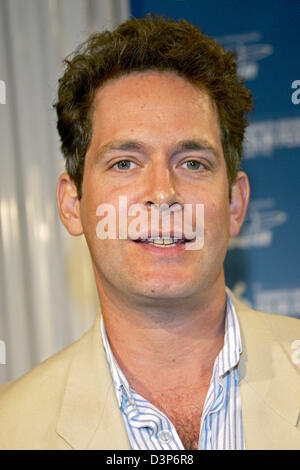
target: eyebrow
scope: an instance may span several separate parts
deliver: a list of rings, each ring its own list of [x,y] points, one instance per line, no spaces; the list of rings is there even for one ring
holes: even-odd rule
[[[107,152],[116,150],[121,151],[149,151],[150,146],[145,145],[144,143],[136,140],[119,140],[121,141],[116,141],[106,144],[99,148],[96,154],[96,158],[98,159]],[[178,142],[172,152],[172,156],[177,154],[188,150],[193,151],[205,150],[213,153],[216,158],[220,158],[219,153],[214,146],[213,146],[206,140],[193,139],[189,140],[183,140]]]
[[[206,140],[200,140],[196,139],[196,140],[192,139],[194,140],[187,140],[181,141],[176,145],[174,154],[183,152],[187,150],[195,151],[204,150],[212,152],[215,156],[217,158],[219,158],[219,154],[216,148],[212,145]]]
[[[110,143],[109,143],[102,146],[97,150],[96,157],[98,158],[102,156],[104,154],[110,151],[116,150],[127,151],[138,151],[145,150],[145,145],[138,141],[115,141]]]

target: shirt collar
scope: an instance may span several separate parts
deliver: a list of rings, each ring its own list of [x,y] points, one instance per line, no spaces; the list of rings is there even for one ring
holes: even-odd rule
[[[216,374],[221,378],[237,366],[242,350],[240,331],[237,315],[232,301],[228,291],[226,291],[226,303],[225,326],[224,344],[215,361],[214,369],[217,368]],[[134,400],[131,393],[129,384],[124,374],[121,370],[111,350],[102,315],[100,317],[100,326],[103,343],[105,350],[107,359],[110,369],[115,390],[119,406],[121,409],[124,391],[128,402],[134,406]]]
[[[114,356],[110,346],[105,327],[102,315],[100,317],[100,326],[103,343],[106,354],[108,364],[110,368],[112,379],[114,386],[119,406],[121,409],[122,403],[123,395],[124,391],[130,403],[134,403],[134,401],[131,394],[129,385],[127,380],[124,374],[121,370]]]
[[[237,366],[242,352],[242,347],[240,331],[239,324],[235,308],[231,299],[230,295],[228,291],[226,291],[226,308],[225,327],[224,344],[222,349],[218,355],[216,360],[218,369],[218,374],[220,378]]]

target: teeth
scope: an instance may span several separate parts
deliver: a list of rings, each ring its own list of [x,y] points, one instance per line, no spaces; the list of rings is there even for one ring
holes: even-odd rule
[[[175,246],[178,239],[174,238],[150,238],[149,237],[148,242],[154,245],[162,247],[166,247]]]

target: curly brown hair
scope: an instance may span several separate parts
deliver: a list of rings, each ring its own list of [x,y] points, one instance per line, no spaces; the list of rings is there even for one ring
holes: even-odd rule
[[[243,137],[247,122],[247,115],[253,105],[251,93],[244,85],[243,81],[237,74],[237,57],[232,51],[227,52],[211,38],[203,34],[200,29],[184,20],[175,21],[161,16],[149,14],[145,17],[131,19],[123,23],[114,30],[93,34],[70,55],[64,61],[66,68],[64,74],[59,80],[58,99],[54,106],[57,112],[57,127],[61,140],[61,149],[66,160],[66,170],[75,184],[80,198],[81,192],[85,158],[92,136],[92,106],[96,91],[109,79],[128,74],[134,71],[156,70],[161,71],[173,71],[197,87],[206,90],[217,106],[224,154],[230,188],[236,177],[241,162]]]

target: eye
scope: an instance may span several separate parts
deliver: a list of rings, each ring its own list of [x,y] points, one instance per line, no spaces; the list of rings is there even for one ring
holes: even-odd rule
[[[128,170],[134,168],[138,167],[137,166],[135,163],[130,160],[120,160],[114,164],[112,168],[116,168],[119,170]]]
[[[190,160],[185,162],[184,161],[183,166],[186,168],[190,170],[197,170],[203,168],[205,168],[203,164],[200,162],[196,160]]]

